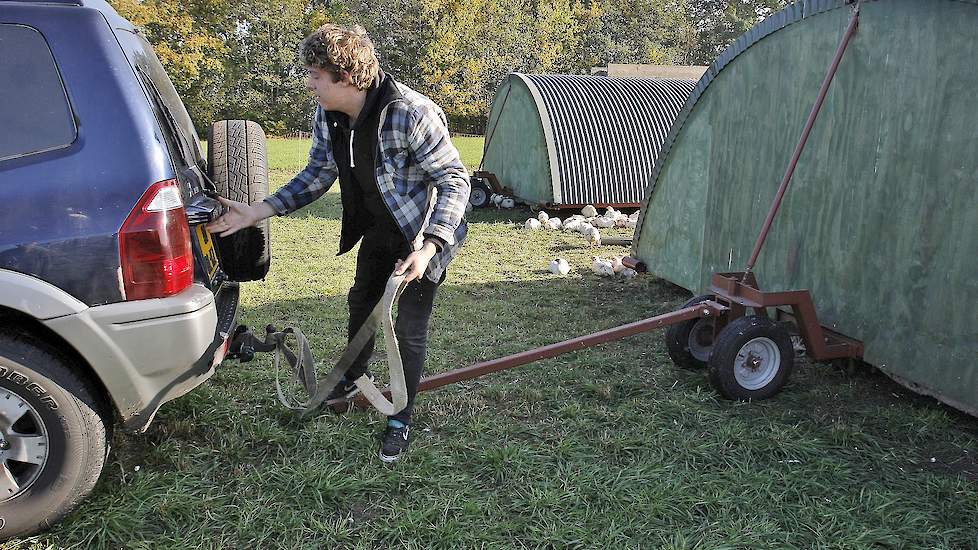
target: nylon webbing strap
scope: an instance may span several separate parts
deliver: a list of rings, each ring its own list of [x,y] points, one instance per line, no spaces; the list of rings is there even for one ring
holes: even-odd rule
[[[268,335],[266,342],[276,344],[274,364],[278,398],[285,407],[298,412],[303,416],[317,409],[322,405],[333,388],[340,382],[347,370],[360,354],[370,337],[374,335],[379,324],[383,327],[390,378],[391,400],[387,400],[371,380],[365,374],[354,381],[365,397],[382,415],[391,416],[404,409],[407,404],[407,389],[397,341],[393,328],[392,308],[405,287],[404,275],[390,277],[387,283],[384,294],[362,326],[350,341],[337,363],[324,379],[317,380],[314,360],[306,338],[298,328],[290,327]],[[286,396],[281,383],[280,362],[283,355],[293,370],[292,380],[302,385],[309,397],[304,402]],[[292,351],[286,344],[289,335],[295,336],[298,353]]]

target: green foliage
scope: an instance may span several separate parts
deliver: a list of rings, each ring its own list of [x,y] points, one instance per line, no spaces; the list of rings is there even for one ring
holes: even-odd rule
[[[692,23],[695,39],[687,57],[689,64],[709,64],[723,49],[760,20],[788,4],[788,0],[687,0],[686,5],[687,20]]]
[[[509,72],[588,74],[593,66],[610,63],[707,64],[733,40],[760,19],[785,4],[785,0],[263,0],[229,3],[218,0],[111,0],[119,11],[144,30],[201,131],[218,118],[245,118],[258,121],[271,136],[307,130],[314,105],[305,88],[303,68],[297,58],[297,47],[302,38],[325,22],[363,25],[374,41],[383,67],[399,80],[431,97],[453,118],[485,117],[497,85]]]
[[[112,4],[120,14],[139,27],[157,54],[184,102],[193,120],[198,124],[211,120],[222,104],[225,65],[222,61],[228,53],[225,43],[218,33],[226,19],[224,4],[218,0],[111,0]]]
[[[297,62],[297,45],[311,30],[311,15],[304,0],[245,0],[237,5],[234,21],[237,31],[228,36],[229,52],[226,63],[228,80],[226,84],[228,103],[220,113],[220,118],[242,118],[258,121],[270,135],[281,135],[291,128],[308,129],[312,107],[304,82],[305,72]]]

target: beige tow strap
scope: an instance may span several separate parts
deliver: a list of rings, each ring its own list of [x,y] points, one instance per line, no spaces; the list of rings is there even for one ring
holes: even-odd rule
[[[278,398],[283,405],[303,416],[319,408],[361,352],[369,339],[375,334],[378,324],[383,326],[390,377],[391,401],[387,400],[373,382],[365,375],[358,378],[354,382],[374,408],[384,415],[391,416],[404,409],[407,404],[407,389],[396,336],[393,329],[392,308],[405,287],[404,275],[390,276],[383,296],[356,334],[349,342],[335,367],[321,380],[316,380],[315,363],[306,338],[298,328],[289,327],[269,335],[267,341],[276,343],[274,362]],[[282,387],[280,373],[280,359],[283,355],[293,369],[292,380],[301,384],[309,396],[304,402],[286,396]],[[290,334],[295,336],[298,354],[289,349],[285,342]]]

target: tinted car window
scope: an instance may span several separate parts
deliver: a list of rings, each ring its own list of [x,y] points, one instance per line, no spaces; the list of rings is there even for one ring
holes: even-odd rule
[[[70,144],[76,139],[76,129],[63,84],[51,51],[42,35],[35,29],[22,25],[0,24],[0,113],[0,160],[59,148]]]

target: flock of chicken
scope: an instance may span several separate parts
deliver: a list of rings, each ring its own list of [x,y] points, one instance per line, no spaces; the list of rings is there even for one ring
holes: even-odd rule
[[[552,229],[580,233],[590,244],[598,246],[602,243],[599,228],[605,229],[614,227],[634,229],[637,223],[638,211],[629,216],[609,206],[604,215],[598,216],[595,207],[588,205],[583,208],[581,214],[574,214],[562,222],[560,218],[552,217],[542,210],[536,218],[528,218],[524,224],[525,229],[529,230]]]
[[[620,255],[610,259],[606,259],[599,257],[593,257],[592,266],[592,270],[600,276],[607,277],[617,276],[627,280],[636,276],[637,272],[621,263],[623,259]],[[562,258],[557,258],[550,262],[549,271],[554,274],[563,276],[568,274],[570,270],[570,266],[566,259]]]
[[[638,212],[627,215],[609,206],[603,215],[599,216],[595,206],[587,205],[582,209],[581,214],[575,214],[563,221],[559,218],[550,216],[542,210],[536,218],[528,218],[524,224],[524,229],[534,231],[543,229],[560,230],[579,233],[591,244],[597,246],[601,245],[600,229],[616,227],[634,229],[637,223]],[[592,270],[598,275],[607,277],[618,276],[629,280],[636,275],[636,271],[623,265],[621,256],[608,259],[593,257]],[[566,275],[570,270],[570,266],[566,259],[556,258],[550,263],[549,272],[559,275]]]

